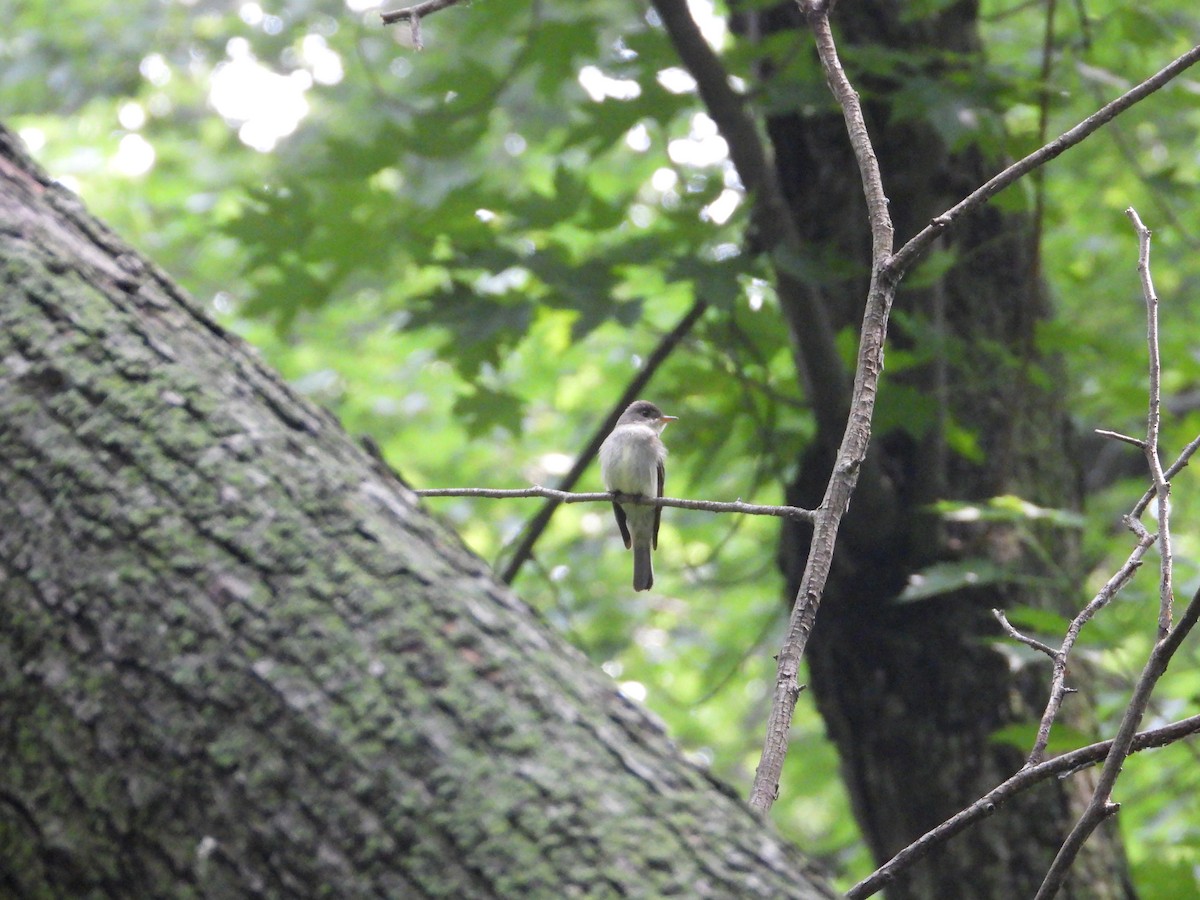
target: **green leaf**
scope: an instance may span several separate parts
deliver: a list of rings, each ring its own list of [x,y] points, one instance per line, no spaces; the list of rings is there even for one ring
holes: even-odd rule
[[[1016,627],[1021,630],[1051,636],[1064,636],[1071,621],[1065,616],[1050,610],[1025,605],[1021,605],[1005,610],[1006,618]],[[1055,644],[1059,637],[1052,637],[1046,643]]]
[[[474,389],[461,395],[454,403],[453,412],[466,428],[469,436],[473,438],[484,438],[496,428],[504,429],[513,434],[519,434],[523,406],[522,401],[512,394],[477,385]]]
[[[1132,869],[1140,900],[1177,900],[1184,897],[1193,897],[1200,894],[1200,881],[1196,874],[1198,854],[1194,842],[1186,848],[1186,855],[1179,853],[1181,858],[1171,859],[1155,856],[1133,862]]]
[[[1017,577],[1011,567],[1002,567],[982,558],[939,563],[929,566],[910,576],[908,583],[897,599],[901,603],[915,602],[929,599],[962,590],[1012,581]]]
[[[498,367],[504,350],[528,331],[533,318],[533,305],[524,298],[509,295],[493,298],[480,296],[474,287],[456,278],[442,292],[413,310],[406,328],[441,327],[449,332],[449,340],[442,345],[444,355],[448,357],[466,378],[474,380],[484,362]]]
[[[1024,751],[1031,750],[1037,738],[1038,722],[1022,722],[1008,725],[995,730],[990,736],[992,742],[1010,745]],[[1095,740],[1083,732],[1060,721],[1053,726],[1047,748],[1048,752],[1052,756],[1071,751],[1091,744]]]
[[[1001,495],[980,503],[944,500],[931,504],[931,509],[950,521],[978,521],[1015,523],[1032,522],[1044,522],[1063,528],[1081,528],[1086,520],[1076,511],[1042,507],[1014,495]]]

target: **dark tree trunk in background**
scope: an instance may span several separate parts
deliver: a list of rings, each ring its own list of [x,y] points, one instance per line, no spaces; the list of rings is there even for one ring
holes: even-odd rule
[[[1011,493],[1044,507],[1077,509],[1080,478],[1056,362],[1039,354],[1033,332],[1049,311],[1037,269],[1031,218],[992,205],[949,231],[937,249],[953,254],[954,266],[927,289],[902,288],[896,302],[888,370],[872,447],[882,480],[860,486],[842,528],[832,574],[807,651],[815,699],[840,754],[858,820],[876,859],[882,861],[1019,769],[1028,751],[993,741],[993,731],[1016,722],[1035,722],[1046,701],[1048,670],[1043,661],[992,643],[999,632],[990,609],[1029,606],[1071,610],[1081,596],[1074,535],[1034,523],[946,522],[929,511],[928,504],[943,499],[976,501]],[[842,3],[834,16],[844,61],[866,102],[868,125],[879,156],[899,244],[1003,166],[992,147],[951,150],[930,121],[911,118],[888,106],[897,85],[853,69],[866,45],[906,54],[959,52],[979,66],[974,3],[954,4],[934,19],[911,21],[902,3]],[[838,327],[858,329],[865,293],[870,241],[860,181],[840,114],[774,115],[768,125],[789,200],[814,253],[859,274],[815,284]],[[1090,789],[1088,774],[1024,795],[926,860],[888,889],[888,898],[1031,898]],[[992,562],[1023,580],[963,589],[911,603],[897,600],[912,575],[936,561]],[[1081,899],[1130,896],[1120,844],[1111,828],[1093,837],[1066,895]],[[789,502],[811,507],[820,502],[839,435],[821,434],[789,492]],[[889,384],[918,389],[930,405],[927,420],[888,424]],[[808,548],[809,530],[794,525],[785,530],[780,556],[794,597]],[[922,73],[948,93],[952,77],[970,77],[970,71],[931,61]],[[770,13],[764,30],[798,26],[793,8]],[[930,354],[903,368],[896,364],[895,348],[915,347]],[[1086,716],[1086,700],[1071,698],[1072,715]],[[974,435],[979,453],[964,449],[963,434]]]
[[[492,577],[487,568],[420,510],[415,497],[320,412],[296,397],[240,342],[217,327],[165,277],[83,212],[77,200],[37,172],[0,128],[0,802],[0,895],[7,897],[522,897],[831,897],[796,852],[770,833],[744,805],[683,760],[652,722]]]

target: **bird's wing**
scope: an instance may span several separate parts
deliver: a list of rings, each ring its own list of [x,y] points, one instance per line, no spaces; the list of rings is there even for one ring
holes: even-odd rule
[[[631,537],[627,525],[625,512],[619,503],[613,502],[612,506],[614,510],[615,516],[624,544],[628,550],[631,546]]]
[[[657,540],[662,510],[662,506],[654,506],[654,517],[652,537],[652,547],[657,550]],[[660,460],[657,465],[657,497],[664,497],[665,470],[664,463]]]

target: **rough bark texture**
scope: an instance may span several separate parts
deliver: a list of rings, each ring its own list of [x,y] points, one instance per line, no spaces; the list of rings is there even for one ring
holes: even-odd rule
[[[684,762],[653,722],[541,623],[327,415],[300,400],[156,270],[85,213],[74,198],[28,165],[9,134],[0,130],[0,720],[0,895],[25,897],[830,897],[803,860],[706,774]]]
[[[987,207],[950,232],[939,248],[954,255],[955,265],[928,289],[901,288],[890,347],[920,347],[921,354],[882,389],[877,421],[887,425],[889,397],[912,388],[929,403],[930,418],[877,428],[872,450],[884,479],[860,485],[841,532],[833,570],[807,652],[814,696],[841,756],[856,815],[876,859],[881,862],[1021,767],[1025,751],[992,739],[1003,725],[1034,722],[1045,703],[1049,672],[1041,663],[993,645],[999,631],[989,610],[1025,605],[1066,610],[1079,598],[1074,535],[1032,523],[946,522],[928,510],[939,499],[979,500],[1010,493],[1050,508],[1077,508],[1080,478],[1055,362],[1036,351],[1035,326],[1048,315],[1027,216]],[[774,115],[768,123],[785,189],[807,240],[821,259],[840,261],[847,276],[815,285],[838,327],[857,328],[865,295],[869,237],[861,187],[840,116],[830,113]],[[1024,796],[923,862],[888,889],[888,898],[1016,898],[1032,896],[1091,788],[1084,774]],[[1000,168],[985,146],[951,150],[932,123],[891,107],[899,82],[851,70],[863,96],[900,243]],[[907,16],[905,5],[874,1],[839,5],[835,21],[847,65],[878,52],[911,54],[901,71],[935,80],[969,77],[968,61],[977,50],[974,2],[957,3],[922,21]],[[934,562],[981,560],[1009,571],[1020,580],[966,589],[911,603],[897,602],[911,575]],[[1081,898],[1129,897],[1120,843],[1111,829],[1094,837],[1065,896]],[[821,434],[789,492],[789,503],[819,504],[839,434]],[[794,596],[809,544],[807,528],[787,526],[780,556]],[[771,13],[761,30],[800,26],[791,7]],[[984,458],[956,451],[950,437],[973,433]],[[955,73],[941,53],[963,53]],[[930,54],[924,67],[910,61],[922,52]],[[1074,714],[1083,712],[1087,701],[1072,699]]]

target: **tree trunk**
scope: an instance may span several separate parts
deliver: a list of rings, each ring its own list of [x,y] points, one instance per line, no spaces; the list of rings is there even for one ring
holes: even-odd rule
[[[994,739],[997,728],[1036,722],[1045,702],[1050,677],[1045,659],[995,644],[1000,633],[990,609],[1032,606],[1073,613],[1081,593],[1074,534],[1034,522],[947,521],[929,510],[937,500],[981,501],[1008,493],[1050,508],[1078,508],[1080,479],[1056,361],[1038,354],[1034,328],[1048,315],[1030,218],[988,206],[949,232],[938,249],[954,256],[954,265],[929,288],[901,288],[890,347],[919,350],[907,366],[889,374],[880,401],[873,444],[875,483],[861,483],[841,531],[837,552],[808,652],[811,682],[819,709],[839,750],[857,819],[877,861],[881,862],[1021,768],[1026,751]],[[866,292],[869,238],[861,185],[840,115],[775,115],[768,124],[788,198],[817,259],[840,261],[860,273],[815,284],[838,327],[857,329]],[[1022,898],[1032,896],[1091,789],[1087,773],[1026,794],[926,859],[888,888],[888,898]],[[851,72],[863,96],[900,244],[1001,167],[985,147],[950,148],[934,125],[888,106],[897,84]],[[915,21],[902,4],[842,3],[835,20],[848,66],[867,44],[930,59],[921,75],[953,84],[943,51],[978,60],[974,2],[952,4],[934,17]],[[1064,896],[1106,899],[1131,896],[1119,841],[1111,825],[1093,837]],[[913,575],[939,561],[1008,573],[1008,580],[963,587],[911,603],[898,599]],[[822,434],[804,461],[788,501],[810,507],[820,502],[839,435]],[[808,528],[786,525],[780,555],[794,597],[808,550]],[[906,388],[927,399],[927,417],[897,422],[892,398]],[[779,9],[761,30],[797,25],[792,9]],[[1074,698],[1072,715],[1086,720],[1086,701]]]
[[[298,398],[156,269],[83,212],[77,200],[30,165],[11,136],[0,128],[0,259],[5,287],[0,313],[0,717],[0,894],[19,897],[831,897],[803,859],[703,772],[684,761],[656,725],[494,579],[490,571],[420,509],[415,495],[343,433],[332,418]]]

